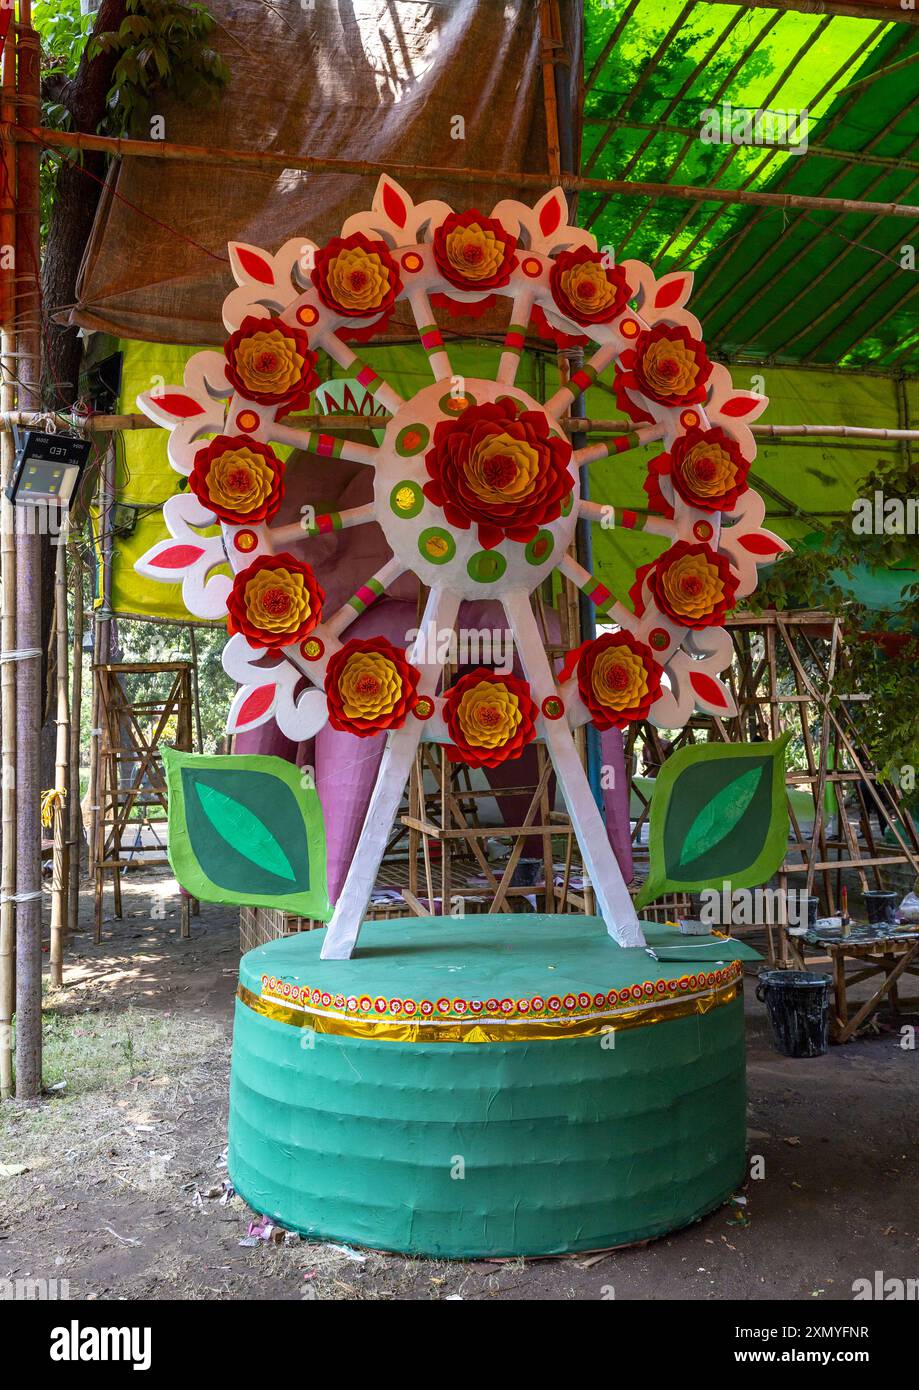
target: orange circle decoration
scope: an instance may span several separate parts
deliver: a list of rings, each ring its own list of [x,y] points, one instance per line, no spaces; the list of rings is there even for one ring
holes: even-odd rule
[[[253,531],[246,529],[238,532],[234,537],[234,544],[237,550],[244,553],[250,552],[258,546],[258,538]]]
[[[644,719],[661,692],[662,671],[648,647],[623,630],[615,633],[606,633],[585,644],[578,661],[577,672],[579,694],[597,729],[624,728],[630,723]]]
[[[531,278],[538,278],[542,272],[542,265],[538,260],[528,257],[523,260],[521,267],[524,274]]]
[[[312,327],[317,323],[319,316],[315,307],[310,304],[305,304],[298,309],[296,315],[297,320],[305,327]]]
[[[321,622],[324,591],[318,583],[311,567],[286,552],[276,556],[261,556],[236,574],[228,599],[228,630],[231,634],[242,633],[253,647],[275,649],[301,642]]]
[[[257,414],[251,411],[243,410],[238,414],[236,422],[237,426],[242,432],[247,433],[258,428],[259,422],[259,418]]]
[[[512,675],[500,675],[491,670],[480,668],[460,678],[445,694],[443,713],[452,742],[444,748],[450,759],[475,767],[493,767],[518,756],[535,735],[537,707],[531,698],[527,682]]]
[[[661,612],[682,626],[694,629],[720,624],[735,603],[738,582],[726,557],[705,544],[690,544],[681,540],[665,552],[650,566],[639,572],[636,588],[647,573],[651,594]]]
[[[328,703],[329,721],[334,728],[364,737],[402,726],[414,704],[421,672],[407,661],[405,653],[381,636],[365,640],[353,639],[347,642],[330,658],[326,670],[324,686]]]
[[[417,252],[408,252],[402,257],[401,262],[402,267],[409,273],[416,273],[422,269],[424,263],[422,258]]]
[[[310,350],[306,334],[300,329],[289,326],[280,319],[249,316],[228,340],[224,349],[227,360],[226,375],[237,392],[260,404],[283,406],[285,412],[306,406],[318,380],[315,370],[316,354]]]
[[[247,436],[228,436],[218,435],[198,450],[188,482],[190,489],[219,520],[232,524],[257,523],[272,519],[284,497],[283,464],[269,447]],[[248,531],[252,544],[241,545],[237,537],[237,547],[242,550],[253,549],[258,540]]]

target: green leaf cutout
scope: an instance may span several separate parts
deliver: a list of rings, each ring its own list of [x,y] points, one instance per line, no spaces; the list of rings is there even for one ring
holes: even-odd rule
[[[331,914],[327,893],[325,834],[321,806],[315,789],[303,786],[299,769],[281,758],[260,755],[202,756],[166,749],[164,755],[169,795],[168,855],[179,883],[192,895],[204,901],[278,908],[326,921]]]
[[[291,881],[296,881],[296,876],[282,847],[267,828],[244,804],[226,795],[214,787],[199,782],[193,785],[205,814],[219,835],[233,848],[253,863]],[[234,845],[233,829],[241,834],[239,841]]]
[[[679,865],[684,865],[697,858],[728,835],[746,811],[766,771],[765,764],[742,773],[718,792],[707,805],[701,809],[689,829],[680,854]]]
[[[772,742],[748,744],[705,743],[686,746],[666,760],[655,782],[650,811],[649,875],[635,902],[641,908],[667,892],[684,892],[723,887],[728,881],[733,889],[764,884],[782,863],[787,846],[788,816],[784,772],[784,757],[790,733]]]

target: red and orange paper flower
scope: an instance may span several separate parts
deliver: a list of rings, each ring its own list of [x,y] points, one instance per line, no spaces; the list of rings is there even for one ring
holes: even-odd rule
[[[405,653],[382,636],[364,640],[352,639],[331,657],[327,665],[325,683],[330,722],[334,728],[363,737],[403,725],[415,699],[420,673],[406,658]]]
[[[227,436],[219,435],[197,452],[189,479],[189,487],[202,503],[222,521],[234,524],[255,524],[269,519],[276,513],[284,494],[283,465],[270,448],[246,436]]]
[[[483,667],[461,677],[445,694],[443,712],[452,743],[444,745],[448,758],[474,766],[493,767],[518,756],[535,735],[535,720],[538,710],[530,695],[527,682],[512,675],[500,675]]]
[[[231,634],[242,633],[253,646],[274,649],[301,641],[318,626],[322,616],[322,606],[325,595],[310,566],[297,560],[287,552],[274,556],[262,556],[236,575],[228,600],[228,629]]]
[[[604,265],[605,254],[583,246],[574,251],[562,252],[554,261],[550,274],[550,284],[554,300],[560,312],[578,324],[587,325],[610,322],[620,314],[627,304],[631,291],[621,267]]]
[[[316,354],[310,350],[306,333],[302,330],[288,325],[279,319],[248,316],[225,344],[227,363],[226,375],[236,390],[255,402],[270,405],[283,405],[286,412],[304,407],[318,382],[316,371]]]
[[[652,417],[632,398],[632,392],[639,392],[648,399],[669,407],[678,407],[699,403],[705,399],[707,382],[712,369],[704,344],[692,337],[686,327],[660,324],[639,334],[633,346],[622,353],[615,377],[615,388],[618,405],[635,421],[651,421]]]
[[[370,239],[359,231],[346,238],[332,238],[326,246],[317,252],[312,280],[323,303],[338,314],[350,318],[375,317],[374,330],[380,327],[379,318],[389,318],[401,288],[401,280],[398,268],[384,241]]]
[[[663,496],[658,479],[662,476],[669,476],[676,492],[688,505],[707,511],[732,510],[740,495],[747,490],[747,477],[750,465],[742,453],[739,445],[720,428],[706,430],[691,429],[675,441],[670,451],[652,460],[645,485],[652,507],[672,516],[672,508]]]
[[[476,525],[479,543],[487,550],[507,539],[528,543],[540,528],[560,516],[562,503],[574,485],[568,466],[572,451],[568,440],[550,435],[547,420],[541,413],[522,409],[519,403],[509,398],[465,409],[456,419],[439,422],[425,460],[430,479],[422,488],[427,498],[442,509],[448,522],[463,530]]]
[[[596,727],[601,730],[626,727],[629,723],[645,719],[651,707],[660,695],[662,671],[648,647],[638,641],[628,632],[622,630],[615,633],[606,633],[585,644],[578,661],[577,672],[579,694]]]
[[[483,292],[506,285],[516,262],[516,238],[504,229],[500,222],[473,210],[463,213],[451,213],[434,232],[433,249],[435,261],[444,279],[458,289],[471,292]],[[479,316],[494,302],[494,295],[486,295],[482,300],[472,303],[457,300],[445,294],[438,293],[431,296],[433,304],[448,308],[455,313]]]
[[[659,609],[676,623],[688,628],[700,628],[719,624],[734,606],[738,581],[725,557],[704,543],[696,544],[680,541],[665,552],[651,565],[642,567],[631,592],[637,608],[641,607],[640,592],[646,574],[651,592]]]

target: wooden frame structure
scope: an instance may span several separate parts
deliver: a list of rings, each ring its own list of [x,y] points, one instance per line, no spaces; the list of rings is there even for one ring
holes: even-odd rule
[[[121,879],[126,867],[136,858],[137,845],[125,846],[125,838],[129,826],[143,829],[167,824],[167,787],[160,746],[164,742],[184,751],[193,750],[193,670],[190,662],[114,663],[93,667],[98,684],[101,731],[99,803],[93,812],[96,824],[92,840],[96,848],[92,866],[95,888],[95,942],[101,942],[105,879],[108,874],[113,887],[115,917],[122,918]],[[127,688],[131,679],[141,676],[162,677],[165,688],[161,694],[139,699]],[[190,935],[190,912],[198,906],[183,892],[181,899],[181,933],[184,938]],[[141,859],[145,867],[163,866],[169,863],[164,851]]]

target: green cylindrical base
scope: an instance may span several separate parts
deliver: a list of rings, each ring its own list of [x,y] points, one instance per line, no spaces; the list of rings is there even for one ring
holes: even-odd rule
[[[243,958],[233,1054],[229,1165],[234,1186],[255,1209],[306,1235],[414,1254],[454,1258],[543,1254],[603,1248],[655,1236],[684,1225],[724,1201],[743,1178],[745,1162],[745,1072],[742,998],[735,988],[713,993],[711,1002],[671,1017],[654,1003],[612,1020],[610,1031],[493,1041],[443,1041],[434,1028],[414,1041],[322,1031],[261,1012],[253,1002],[265,978],[318,985],[333,1004],[337,988],[398,999],[474,998],[477,988],[519,999],[528,980],[532,996],[573,989],[575,980],[597,1000],[598,970],[607,985],[675,980],[701,963],[653,962],[643,951],[621,951],[595,919],[526,917],[453,921],[434,919],[366,925],[359,955],[351,962],[319,962],[320,932],[269,944]]]

